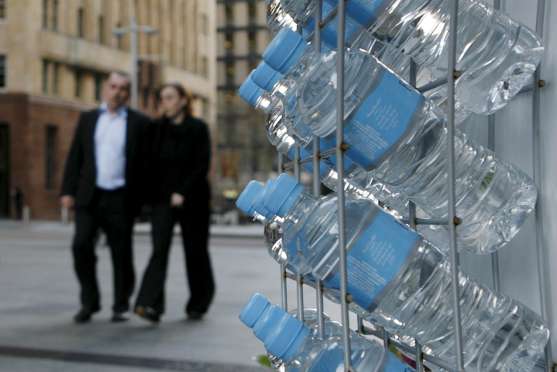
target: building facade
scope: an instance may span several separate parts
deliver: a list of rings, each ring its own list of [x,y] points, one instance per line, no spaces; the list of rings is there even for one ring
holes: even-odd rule
[[[150,34],[138,32],[138,108],[149,114],[154,114],[154,93],[161,82],[180,81],[194,94],[194,113],[208,122],[216,137],[216,2],[208,0],[0,0],[0,217],[16,216],[22,204],[29,207],[33,219],[54,219],[59,217],[58,195],[66,155],[80,111],[94,107],[100,103],[103,79],[113,70],[130,71],[132,66],[131,39],[128,27],[132,18],[136,19],[138,25],[148,25],[157,31]],[[115,28],[126,32],[116,37]]]
[[[256,178],[265,179],[272,170],[276,157],[274,151],[267,141],[265,131],[265,116],[257,112],[244,102],[237,94],[237,90],[252,69],[256,67],[270,38],[265,19],[266,13],[265,0],[217,0],[218,14],[218,30],[217,34],[218,50],[218,113],[217,126],[219,135],[218,139],[219,181],[219,195],[230,191],[231,197],[251,179]]]

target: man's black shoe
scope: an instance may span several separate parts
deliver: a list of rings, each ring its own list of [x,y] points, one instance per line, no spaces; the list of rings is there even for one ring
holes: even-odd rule
[[[129,319],[125,312],[114,312],[111,319],[111,322],[115,323],[124,322],[128,321]]]
[[[160,320],[160,316],[161,314],[154,309],[149,307],[139,306],[137,306],[134,311],[138,316],[144,319],[153,323],[158,323]]]
[[[192,310],[193,311],[187,311],[187,316],[189,320],[197,321],[202,319],[204,315],[204,313]]]
[[[74,322],[78,324],[83,324],[89,322],[90,322],[93,313],[92,311],[88,309],[83,308],[79,310],[79,312],[75,315],[74,316]]]

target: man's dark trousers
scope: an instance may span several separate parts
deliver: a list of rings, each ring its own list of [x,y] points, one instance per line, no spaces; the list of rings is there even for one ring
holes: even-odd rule
[[[91,312],[97,311],[100,307],[99,292],[96,276],[96,264],[95,245],[99,231],[103,231],[106,235],[111,250],[114,282],[114,312],[125,312],[129,307],[128,303],[134,287],[134,276],[132,250],[132,237],[133,221],[142,202],[148,140],[146,132],[150,120],[134,110],[127,109],[125,155],[125,187],[117,190],[101,190],[96,185],[95,132],[100,109],[83,112],[80,116],[67,160],[63,179],[61,195],[69,195],[75,197],[75,233],[72,248],[75,270],[81,287],[80,292],[82,308]]]
[[[80,298],[83,307],[93,312],[100,309],[100,298],[96,274],[96,262],[95,245],[99,231],[103,231],[106,235],[111,254],[113,269],[114,293],[113,312],[126,312],[129,308],[129,300],[134,288],[135,276],[133,267],[132,240],[133,218],[126,209],[125,194],[123,189],[109,191],[96,188],[92,202],[88,207],[76,207],[75,223],[76,229],[72,246],[74,261],[74,267],[81,286]]]

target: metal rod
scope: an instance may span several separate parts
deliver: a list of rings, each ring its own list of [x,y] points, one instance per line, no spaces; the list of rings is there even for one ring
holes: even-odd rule
[[[320,174],[320,140],[318,136],[313,136],[312,149],[312,168],[313,172],[312,179],[313,196],[319,197],[321,189]],[[319,337],[324,339],[324,309],[323,286],[320,280],[316,284],[316,302],[317,308]],[[322,16],[322,0],[316,0],[315,15],[314,48],[317,53],[321,53],[321,34],[320,27]]]
[[[304,303],[303,282],[304,284],[303,276],[297,273],[296,278],[296,282],[297,304],[297,315],[299,320],[304,321]]]
[[[495,292],[500,292],[501,286],[500,273],[499,260],[499,256],[497,251],[491,254],[490,256],[492,271],[492,278],[493,288]],[[488,116],[488,147],[490,151],[495,151],[495,130],[496,118],[494,114]]]
[[[336,102],[337,116],[336,139],[337,181],[338,215],[338,239],[340,274],[341,306],[343,331],[344,359],[344,367],[345,371],[351,371],[351,358],[350,331],[348,309],[347,276],[345,231],[345,206],[344,183],[344,151],[343,147],[344,139],[343,131],[344,125],[344,68],[345,46],[345,0],[338,0],[338,7],[337,47],[336,64],[337,81]]]
[[[451,271],[452,281],[451,285],[452,289],[452,295],[455,345],[456,361],[456,367],[458,371],[464,371],[461,319],[461,312],[459,300],[459,260],[457,248],[456,231],[455,162],[455,97],[456,63],[457,35],[458,9],[458,0],[452,0],[450,4],[449,54],[448,69],[448,102],[447,143],[448,158],[447,162],[448,174],[448,209]]]
[[[298,274],[296,277],[296,283],[297,305],[297,314],[299,320],[304,321],[304,301],[303,284],[303,280],[302,276]],[[300,159],[300,147],[297,143],[295,146],[294,167],[294,174],[298,182],[299,182],[301,178]]]
[[[281,263],[280,268],[280,276],[281,298],[281,305],[284,310],[288,312],[288,304],[287,281],[287,274],[285,265]],[[281,153],[277,153],[277,170],[279,174],[283,171],[283,157]]]
[[[357,329],[358,333],[363,334],[364,334],[364,322],[363,318],[359,315],[357,315]]]
[[[419,372],[424,372],[423,355],[421,346],[416,340],[415,345],[415,353],[416,371]]]
[[[445,78],[440,78],[440,79],[433,81],[422,86],[416,89],[422,93],[424,93],[430,90],[432,90],[447,83],[447,79]]]
[[[490,255],[492,271],[492,282],[494,291],[500,292],[501,286],[500,272],[499,261],[499,256],[497,250]],[[488,115],[488,149],[495,153],[495,138],[496,134],[495,132],[496,118],[495,114]],[[501,0],[494,0],[494,9],[499,10],[501,9]]]
[[[416,353],[415,347],[401,342],[390,335],[384,329],[379,326],[375,329],[368,327],[364,324],[362,318],[358,316],[358,331],[364,335],[371,335],[382,339],[386,347],[392,346],[410,356]],[[454,371],[454,366],[449,366],[447,362],[431,355],[422,352],[422,359],[430,364],[435,365],[448,371]],[[303,283],[317,290],[317,283],[310,278],[312,277],[305,277]],[[286,271],[286,278],[295,281],[296,279],[296,275]],[[325,287],[321,287],[324,294],[330,292],[332,297],[336,292]]]
[[[280,265],[280,273],[281,295],[281,306],[283,310],[288,311],[288,306],[287,285],[287,279],[288,277],[285,265]]]
[[[538,197],[535,214],[536,220],[536,245],[538,276],[541,311],[541,315],[548,328],[552,329],[553,320],[552,318],[549,277],[549,271],[547,266],[548,260],[548,255],[543,241],[544,235],[543,205],[540,201],[544,195],[543,190],[542,152],[543,148],[540,130],[541,123],[540,112],[541,87],[538,83],[541,79],[541,64],[534,74],[533,105],[532,111],[533,119],[533,177],[538,190]],[[542,39],[544,31],[546,0],[537,0],[536,32]],[[553,360],[551,346],[551,340],[549,340],[545,349],[545,363],[548,371],[552,371]]]

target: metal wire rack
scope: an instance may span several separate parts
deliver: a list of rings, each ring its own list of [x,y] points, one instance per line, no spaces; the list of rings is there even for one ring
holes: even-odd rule
[[[423,352],[418,342],[403,342],[380,327],[357,318],[357,331],[366,335],[373,335],[383,339],[385,348],[394,348],[412,358],[416,364],[416,371],[420,372],[425,371],[427,364],[449,371],[464,371],[463,352],[458,281],[459,257],[457,246],[457,226],[460,222],[455,209],[455,155],[454,150],[455,112],[455,82],[460,75],[456,68],[456,53],[458,14],[458,0],[448,0],[450,4],[450,24],[448,46],[448,77],[416,88],[416,67],[412,62],[409,83],[422,93],[447,83],[448,87],[448,138],[447,151],[448,167],[449,211],[447,220],[430,220],[416,218],[416,209],[413,203],[409,203],[408,216],[402,220],[413,228],[420,224],[448,226],[450,249],[450,263],[452,282],[452,299],[454,314],[454,328],[456,365],[449,365],[443,360]],[[313,46],[320,52],[322,28],[336,18],[338,23],[337,28],[337,54],[336,58],[337,86],[336,108],[337,112],[336,141],[336,148],[321,152],[318,137],[313,137],[312,157],[301,159],[298,146],[293,162],[284,163],[282,155],[278,154],[278,171],[291,170],[299,181],[301,174],[301,164],[313,163],[312,191],[315,196],[320,196],[319,161],[335,154],[338,178],[337,185],[340,268],[341,321],[343,326],[344,362],[345,371],[351,371],[350,357],[351,353],[349,314],[350,295],[347,291],[347,280],[345,226],[344,166],[343,155],[346,149],[343,136],[344,119],[344,71],[346,3],[352,0],[339,0],[336,8],[323,19],[321,11],[323,0],[314,0],[316,4],[315,9],[315,29],[313,35]],[[323,336],[324,319],[323,315],[324,299],[328,291],[319,281],[290,273],[282,265],[280,269],[281,303],[283,308],[288,310],[287,280],[296,282],[296,299],[299,318],[303,320],[304,296],[303,285],[315,289],[319,329]],[[521,93],[532,93],[533,159],[534,179],[540,195],[543,191],[541,187],[540,91],[544,84],[538,67],[532,85],[525,88]],[[536,211],[536,242],[537,266],[542,318],[551,330],[551,315],[549,311],[548,276],[545,264],[547,255],[543,242],[543,226],[542,215],[538,204]],[[536,32],[543,37],[546,0],[537,0]],[[497,253],[492,253],[491,258],[494,290],[499,291],[500,287],[499,261]],[[494,151],[496,116],[491,114],[488,119],[488,148]],[[543,369],[552,372],[553,366],[550,342],[547,344]],[[493,0],[494,8],[500,9],[502,0]]]

